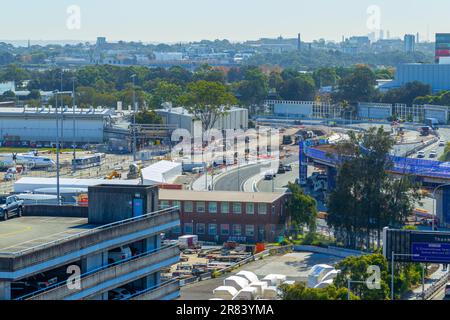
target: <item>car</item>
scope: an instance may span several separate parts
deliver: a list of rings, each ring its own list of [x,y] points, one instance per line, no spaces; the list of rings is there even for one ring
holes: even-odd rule
[[[450,298],[450,282],[446,284],[445,289],[445,296],[446,298]]]
[[[266,175],[265,173],[264,180],[273,180],[275,176],[273,173],[267,173]]]
[[[441,147],[446,145],[446,141],[444,140],[440,140],[439,143],[440,148]]]
[[[280,164],[279,168],[278,169],[277,174],[284,174],[286,171],[284,166]]]
[[[108,254],[108,262],[109,264],[131,258],[133,256],[130,247],[126,246],[120,246],[122,247],[115,248],[109,251]]]
[[[292,171],[292,166],[290,165],[284,165],[285,172],[286,171]]]
[[[131,298],[131,294],[127,289],[123,288],[117,288],[108,292],[108,299],[111,300],[125,300]]]
[[[0,218],[1,218],[6,221],[7,220],[11,217],[14,216],[18,216],[18,217],[22,216],[23,212],[23,205],[24,201],[19,199],[17,196],[8,196],[3,204],[0,205]]]
[[[425,152],[423,151],[419,151],[417,154],[417,158],[425,158]]]
[[[437,152],[434,150],[432,150],[429,155],[429,158],[436,158],[437,156]]]

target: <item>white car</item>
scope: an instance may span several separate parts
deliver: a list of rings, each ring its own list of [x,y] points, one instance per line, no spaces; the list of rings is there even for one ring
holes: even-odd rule
[[[446,144],[445,140],[440,140],[439,143],[440,148],[441,147],[446,145]]]
[[[132,257],[132,253],[131,249],[127,246],[122,246],[124,247],[120,247],[110,250],[108,253],[108,262],[109,264],[128,259]]]
[[[425,158],[425,152],[423,151],[419,151],[417,154],[417,158]]]
[[[432,150],[429,155],[429,158],[436,158],[437,156],[437,152],[434,150]]]
[[[108,295],[108,299],[111,300],[125,300],[131,298],[131,294],[127,289],[123,288],[117,288],[110,291],[109,291]]]

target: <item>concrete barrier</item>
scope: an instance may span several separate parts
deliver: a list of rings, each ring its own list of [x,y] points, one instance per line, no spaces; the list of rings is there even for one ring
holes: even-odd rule
[[[325,254],[339,257],[344,258],[351,256],[360,256],[365,254],[366,253],[360,251],[342,248],[332,247],[322,247],[307,245],[294,245],[293,248],[294,251],[302,251],[323,254]]]
[[[88,218],[88,207],[84,206],[66,205],[26,205],[24,207],[23,216],[34,216],[57,217],[65,217],[84,218]]]

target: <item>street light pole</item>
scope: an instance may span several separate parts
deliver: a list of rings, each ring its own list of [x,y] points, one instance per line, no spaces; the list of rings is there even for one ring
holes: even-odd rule
[[[75,82],[76,78],[74,76],[72,79],[73,88],[72,86],[72,92],[73,96],[72,98],[73,116],[73,159],[76,159],[76,136],[75,129],[76,131],[75,118]]]
[[[136,151],[137,147],[136,134],[136,108],[135,85],[135,80],[136,74],[134,74],[130,77],[132,78],[133,86],[133,123],[132,127],[133,135],[133,161],[136,162]]]
[[[60,196],[60,184],[59,159],[59,128],[58,109],[58,90],[54,91],[55,97],[55,106],[56,126],[56,169],[57,173],[56,175],[57,183],[56,181],[57,187],[57,201],[58,205],[61,205]]]
[[[394,300],[394,278],[395,260],[395,256],[403,256],[416,257],[420,255],[416,254],[397,254],[393,251],[392,250],[391,257],[391,300]]]

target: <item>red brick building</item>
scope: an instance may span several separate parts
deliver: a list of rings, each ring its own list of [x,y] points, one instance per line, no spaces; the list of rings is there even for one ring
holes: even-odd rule
[[[181,227],[173,230],[170,236],[175,237],[186,234],[198,234],[199,240],[217,242],[232,240],[244,243],[252,243],[264,241],[274,241],[278,235],[284,235],[286,220],[285,206],[287,199],[287,195],[283,193],[251,193],[228,191],[201,191],[179,190],[161,190],[159,192],[160,206],[165,207],[178,206],[180,209]]]

